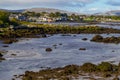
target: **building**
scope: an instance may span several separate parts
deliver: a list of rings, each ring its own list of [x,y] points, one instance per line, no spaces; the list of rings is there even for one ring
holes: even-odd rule
[[[10,21],[12,19],[16,19],[20,21],[26,21],[27,19],[28,18],[23,15],[19,14],[11,14],[9,17]]]

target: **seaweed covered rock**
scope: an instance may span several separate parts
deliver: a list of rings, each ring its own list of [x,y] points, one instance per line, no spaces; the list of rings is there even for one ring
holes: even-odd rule
[[[103,38],[101,35],[95,35],[91,40],[91,41],[96,42],[111,43],[115,43],[116,44],[120,43],[120,37],[113,37],[115,36]]]
[[[100,35],[96,35],[90,40],[92,41],[101,42],[102,39],[103,41],[103,37]]]
[[[120,80],[118,77],[114,77],[116,78],[113,78],[113,80]]]
[[[64,74],[68,75],[73,74],[78,74],[79,70],[79,66],[75,65],[67,65],[69,66],[65,66],[64,69]]]
[[[98,64],[97,68],[102,72],[113,71],[113,65],[108,62],[103,62],[99,64]]]
[[[15,39],[4,39],[3,42],[5,44],[12,44],[13,42],[17,42],[19,40]]]
[[[80,68],[82,71],[87,72],[93,72],[97,70],[97,66],[94,64],[90,63],[87,63],[83,64]]]
[[[115,76],[118,71],[116,71],[114,72],[115,68],[116,69],[114,66],[118,66],[116,67],[118,68],[119,65],[115,65],[107,62],[103,62],[97,65],[93,64],[88,62],[89,63],[84,63],[84,64],[80,66],[78,65],[68,65],[64,67],[54,68],[53,69],[51,68],[46,69],[38,71],[39,72],[28,71],[24,72],[26,73],[21,76],[22,80],[57,80],[55,79],[60,80],[79,80],[76,78],[79,78],[81,76],[86,76],[84,75],[88,74],[87,76],[87,78],[89,77],[89,80],[98,80],[97,77],[101,77],[101,79],[99,80],[111,80],[111,77],[114,80],[119,80],[119,76],[120,74],[117,74],[117,76]],[[96,75],[95,76],[95,77],[92,76]],[[90,76],[88,76],[89,75],[90,73]]]

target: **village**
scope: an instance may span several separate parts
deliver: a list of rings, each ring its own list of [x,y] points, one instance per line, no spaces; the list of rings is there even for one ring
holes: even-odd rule
[[[24,13],[11,13],[9,17],[10,20],[15,19],[19,21],[35,22],[39,22],[37,23],[42,22],[62,22],[66,21],[67,23],[67,21],[72,22],[76,22],[74,21],[81,22],[82,22],[84,17],[86,16],[81,16],[73,14],[71,15],[66,14],[68,13],[62,13],[58,12],[54,13],[48,13],[44,12],[40,13],[28,12]]]
[[[57,12],[53,13],[41,12],[42,13],[29,12],[25,12],[23,13],[11,13],[9,16],[9,20],[15,20],[19,21],[32,22],[41,23],[45,23],[60,22],[76,22],[80,23],[87,22],[104,22],[108,21],[106,22],[115,21],[120,21],[120,17],[118,16],[116,16],[112,15],[114,16],[104,15],[85,15],[71,14]]]

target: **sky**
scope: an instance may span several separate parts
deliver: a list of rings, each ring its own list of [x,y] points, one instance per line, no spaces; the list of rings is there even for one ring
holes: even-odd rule
[[[113,10],[120,10],[120,0],[0,0],[0,9],[10,9],[14,10],[21,9],[36,8],[52,8],[64,10],[71,11],[71,12],[84,13],[90,14],[93,13],[105,12]]]

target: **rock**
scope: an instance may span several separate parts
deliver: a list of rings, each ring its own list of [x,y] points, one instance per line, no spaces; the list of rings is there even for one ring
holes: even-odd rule
[[[0,57],[0,61],[5,60],[5,58]]]
[[[46,48],[46,52],[51,52],[53,50],[50,48]]]
[[[6,39],[2,42],[5,44],[12,44],[13,42],[17,42],[19,40],[15,39]]]
[[[12,56],[16,56],[16,54],[11,54]]]
[[[3,56],[0,52],[0,57],[2,57]]]
[[[99,41],[103,40],[103,37],[100,35],[95,35],[91,40],[91,41],[95,41],[99,42]]]
[[[76,35],[73,35],[73,37],[76,37]]]
[[[48,36],[45,34],[40,35],[44,38],[46,38]]]
[[[3,47],[10,47],[7,45],[3,45]]]
[[[120,80],[118,77],[114,77],[116,78],[113,78],[113,80]]]
[[[59,43],[59,45],[62,45],[62,43]]]
[[[112,52],[115,52],[113,49]]]
[[[81,39],[85,41],[89,39],[86,38]]]
[[[86,48],[81,48],[78,50],[86,50]]]
[[[52,46],[56,47],[58,45],[55,44]]]
[[[60,36],[72,36],[69,34],[63,34]]]

